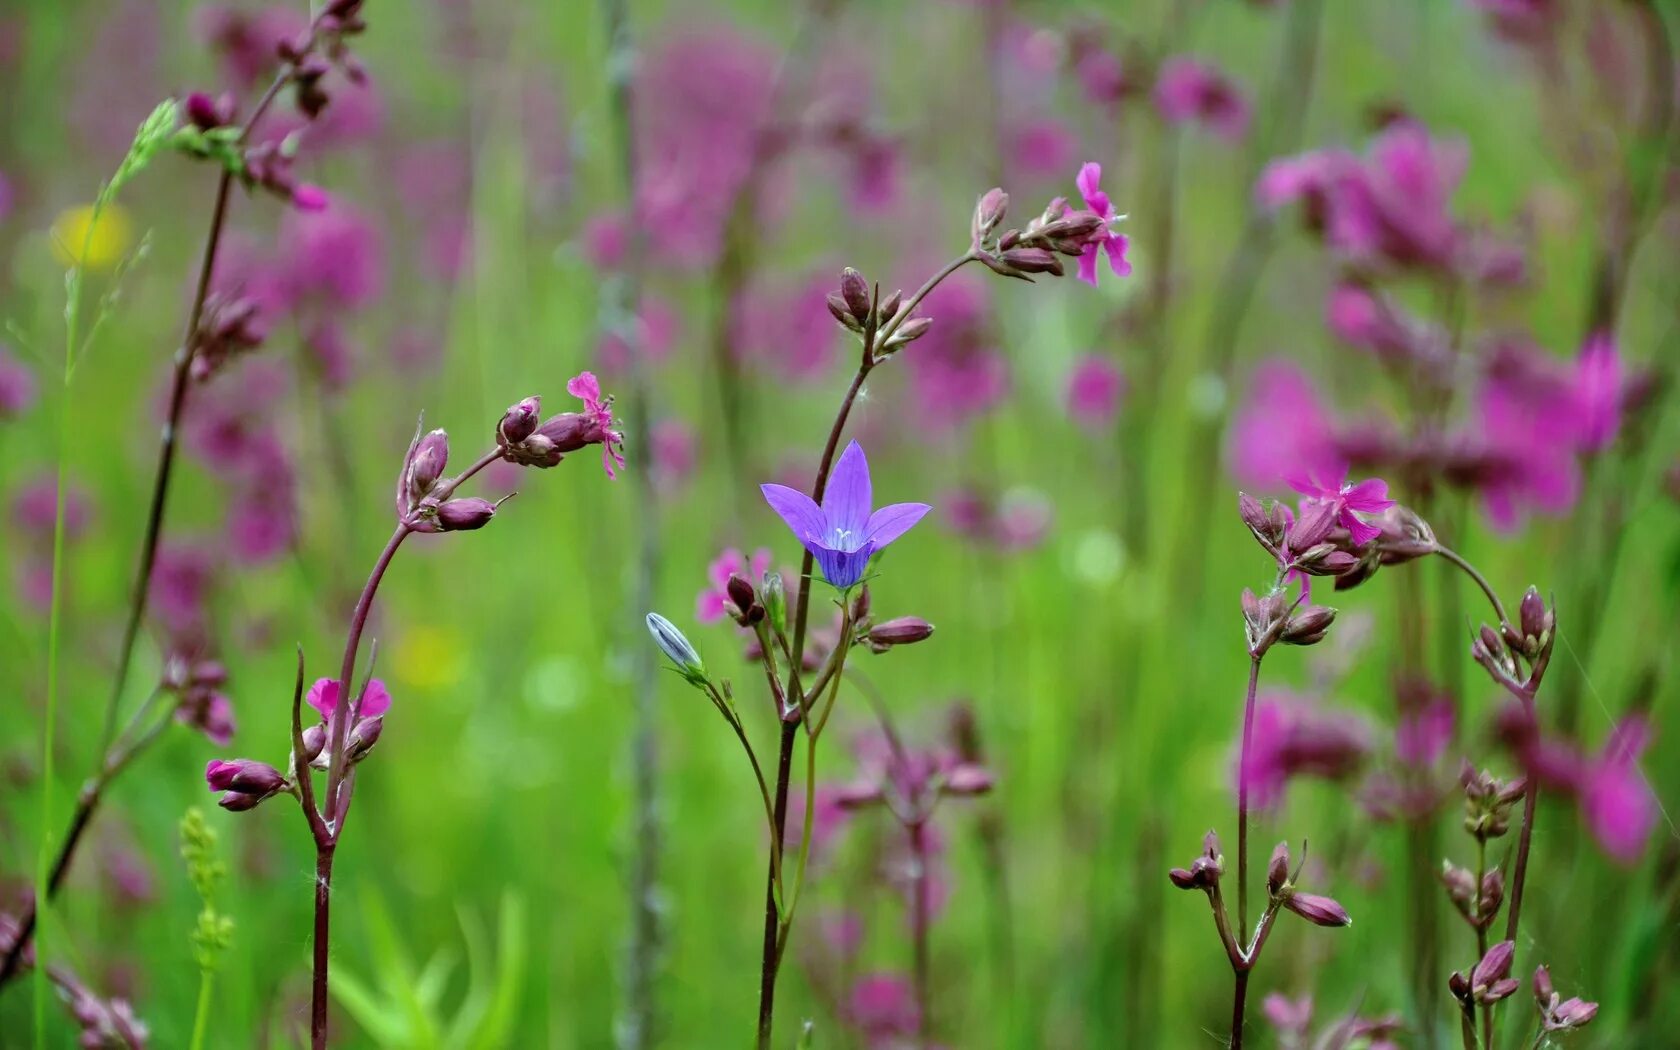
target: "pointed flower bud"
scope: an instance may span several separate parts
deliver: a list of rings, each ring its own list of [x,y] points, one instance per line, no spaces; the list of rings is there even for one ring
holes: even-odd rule
[[[846,267],[842,272],[840,282],[840,294],[850,314],[859,325],[865,324],[871,316],[872,304],[871,295],[868,283],[859,271],[851,267]]]
[[[206,781],[211,790],[266,796],[282,789],[287,783],[286,778],[272,766],[249,759],[211,760],[206,767]]]
[[[526,398],[509,407],[497,427],[497,442],[503,448],[522,442],[536,430],[540,422],[541,398],[535,395]]]
[[[1003,219],[1007,211],[1009,196],[1000,188],[992,188],[979,197],[971,226],[971,233],[974,244],[978,245],[994,231]]]
[[[884,350],[893,351],[924,336],[933,327],[934,319],[930,317],[916,317],[908,320],[897,328]]]
[[[861,331],[862,325],[853,317],[845,300],[842,296],[836,293],[828,293],[825,302],[828,310],[835,319],[849,330],[856,332]]]
[[[353,727],[346,743],[346,753],[348,761],[352,764],[357,763],[366,758],[377,742],[381,734],[383,725],[383,715],[362,719]]]
[[[304,729],[301,735],[302,739],[303,751],[300,757],[307,763],[312,763],[321,753],[327,741],[327,729],[325,723],[317,723]]]
[[[1335,608],[1323,606],[1306,606],[1291,616],[1279,639],[1282,643],[1296,645],[1310,645],[1315,644],[1324,638],[1336,615]]]
[[[1516,990],[1517,982],[1508,978],[1514,958],[1514,941],[1507,940],[1492,946],[1477,964],[1470,976],[1471,990],[1477,1001],[1485,1003],[1498,1001],[1506,997]]]
[[[1275,898],[1282,892],[1289,880],[1289,852],[1287,842],[1280,842],[1274,849],[1268,865],[1267,876],[1268,893]]]
[[[1548,967],[1541,965],[1535,969],[1532,980],[1532,986],[1537,1003],[1543,1012],[1549,1010],[1556,1000],[1556,993],[1551,980]]]
[[[771,623],[779,630],[785,630],[785,596],[783,579],[779,572],[766,572],[761,582],[761,600]]]
[[[867,644],[874,652],[882,652],[894,646],[913,644],[928,639],[934,631],[934,626],[919,617],[907,616],[893,619],[872,627],[867,636]]]
[[[1351,925],[1352,920],[1344,908],[1335,900],[1326,896],[1301,893],[1291,893],[1282,902],[1284,907],[1316,925],[1327,927],[1342,927]]]
[[[478,529],[489,523],[499,506],[495,503],[478,497],[463,497],[444,501],[437,509],[436,516],[440,531],[466,531]]]
[[[705,672],[700,656],[686,637],[671,621],[657,613],[649,613],[646,617],[646,623],[655,643],[690,683],[699,685],[705,681]]]
[[[417,438],[411,445],[400,476],[398,506],[399,516],[405,517],[412,513],[424,497],[428,495],[441,477],[448,461],[448,439],[445,430],[437,429]]]

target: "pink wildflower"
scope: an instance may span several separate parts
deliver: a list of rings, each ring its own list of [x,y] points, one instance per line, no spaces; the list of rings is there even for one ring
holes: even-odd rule
[[[305,697],[306,703],[320,714],[324,720],[330,721],[337,707],[340,690],[339,683],[334,679],[322,678],[314,682]],[[377,717],[384,714],[391,706],[391,697],[382,679],[375,678],[368,681],[356,715],[360,719]]]
[[[1649,744],[1650,729],[1641,717],[1626,718],[1614,729],[1599,756],[1588,763],[1581,776],[1580,799],[1582,814],[1594,836],[1608,855],[1621,864],[1632,865],[1641,856],[1658,819],[1656,803],[1650,787],[1639,769],[1639,759]]]
[[[696,620],[704,624],[716,623],[733,609],[726,590],[728,579],[737,574],[756,585],[768,569],[771,561],[771,552],[765,548],[756,549],[749,560],[738,549],[728,548],[720,553],[708,566],[707,573],[710,588],[701,591],[697,598]]]
[[[1067,406],[1069,414],[1087,429],[1100,432],[1111,426],[1118,412],[1126,387],[1125,378],[1119,368],[1110,358],[1094,354],[1080,357],[1068,381]]]
[[[1361,547],[1382,533],[1380,528],[1364,521],[1357,514],[1377,514],[1394,505],[1394,501],[1387,498],[1387,483],[1375,478],[1352,484],[1346,482],[1346,467],[1333,474],[1296,476],[1285,479],[1290,487],[1314,501],[1331,502],[1336,508],[1336,522],[1349,531],[1354,546]],[[1325,484],[1318,479],[1327,475],[1333,479]]]
[[[1111,269],[1116,276],[1128,276],[1132,269],[1125,255],[1129,244],[1127,237],[1106,225],[1093,235],[1079,261],[1079,279],[1095,287],[1097,283],[1097,255],[1099,250],[1106,253]],[[1109,224],[1122,217],[1116,214],[1108,197],[1099,187],[1102,171],[1100,164],[1089,162],[1081,166],[1076,182],[1088,210]]]
[[[1211,66],[1188,56],[1176,56],[1165,61],[1158,74],[1153,95],[1155,106],[1165,120],[1175,124],[1195,121],[1204,125],[1220,137],[1229,141],[1241,139],[1247,130],[1250,117],[1250,106],[1236,85]]]
[[[608,478],[615,478],[614,464],[622,468],[625,462],[622,452],[623,435],[612,428],[613,418],[610,398],[603,397],[598,381],[592,372],[585,371],[568,381],[566,389],[569,394],[584,401],[586,414],[593,428],[599,432],[603,451],[603,465]]]

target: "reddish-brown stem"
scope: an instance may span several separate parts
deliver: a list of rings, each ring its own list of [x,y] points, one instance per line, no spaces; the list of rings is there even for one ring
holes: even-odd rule
[[[311,1050],[325,1050],[327,1043],[327,1010],[330,936],[330,903],[332,868],[335,845],[330,841],[318,846],[315,881],[313,942],[313,968],[311,1012]]]
[[[771,1044],[776,977],[779,971],[780,953],[778,949],[780,912],[777,900],[776,880],[787,820],[788,796],[793,752],[798,736],[799,723],[797,718],[781,721],[776,784],[773,806],[773,821],[779,834],[772,835],[771,854],[766,879],[764,936],[761,957],[761,971],[757,1045],[760,1050],[767,1050]]]
[[[1234,976],[1233,1007],[1229,1045],[1230,1050],[1241,1050],[1246,1009],[1246,996],[1250,970],[1245,967],[1237,970]]]
[[[1249,758],[1252,741],[1257,688],[1261,657],[1257,652],[1251,655],[1251,663],[1244,709],[1243,732],[1239,759],[1238,794],[1238,928],[1246,934],[1247,928],[1249,785]]]

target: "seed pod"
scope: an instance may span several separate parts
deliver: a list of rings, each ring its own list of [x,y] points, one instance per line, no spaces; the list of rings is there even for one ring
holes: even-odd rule
[[[870,317],[872,306],[870,290],[867,282],[859,271],[851,267],[847,267],[842,271],[840,285],[840,294],[850,314],[860,325],[866,323]]]

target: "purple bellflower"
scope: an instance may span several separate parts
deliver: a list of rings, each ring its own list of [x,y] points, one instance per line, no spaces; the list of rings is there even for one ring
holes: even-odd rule
[[[821,506],[803,492],[778,484],[763,484],[760,489],[771,506],[820,565],[826,581],[843,591],[861,581],[871,556],[901,536],[926,514],[931,507],[920,503],[894,504],[872,511],[872,490],[868,465],[863,451],[855,440],[847,446],[833,469]]]

